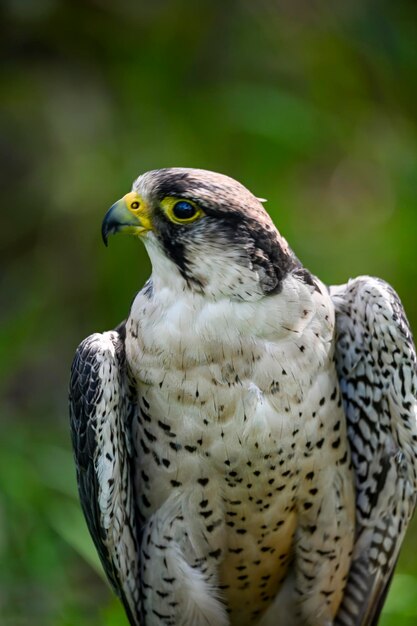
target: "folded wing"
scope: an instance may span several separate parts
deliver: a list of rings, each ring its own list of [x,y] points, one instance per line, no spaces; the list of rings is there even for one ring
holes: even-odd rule
[[[415,506],[417,481],[417,386],[416,353],[407,319],[398,296],[390,286],[381,280],[364,276],[330,290],[336,309],[337,338],[336,351],[336,362],[343,397],[356,480],[357,532],[352,564],[342,605],[336,621],[336,626],[375,626],[378,621],[404,536]]]
[[[72,365],[70,385],[70,413],[71,433],[77,469],[77,477],[80,499],[88,527],[111,585],[122,600],[132,626],[140,626],[140,608],[138,548],[138,532],[135,521],[136,515],[131,476],[133,461],[130,451],[130,429],[135,409],[132,390],[130,389],[126,369],[122,326],[121,332],[114,331],[92,335],[84,340],[78,348]]]

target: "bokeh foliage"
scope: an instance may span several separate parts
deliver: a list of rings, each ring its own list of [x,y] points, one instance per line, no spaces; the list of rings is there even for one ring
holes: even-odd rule
[[[268,198],[268,210],[303,262],[326,282],[343,282],[351,276],[366,272],[384,277],[398,289],[415,330],[417,326],[416,270],[417,180],[416,102],[417,98],[417,5],[414,1],[241,0],[188,2],[184,0],[6,0],[2,3],[1,130],[3,203],[2,207],[0,297],[0,388],[2,396],[0,456],[0,622],[8,626],[124,625],[120,607],[107,588],[78,506],[67,422],[66,391],[69,367],[76,344],[90,332],[111,328],[126,316],[131,299],[149,274],[149,263],[139,243],[127,238],[112,240],[108,251],[101,245],[99,227],[106,207],[127,191],[136,174],[152,168],[176,165],[209,168],[237,177],[259,196]],[[409,533],[382,622],[383,626],[417,624],[417,528]]]

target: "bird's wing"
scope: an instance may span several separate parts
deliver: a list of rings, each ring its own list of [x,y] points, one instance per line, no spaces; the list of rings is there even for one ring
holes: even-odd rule
[[[336,362],[344,403],[356,482],[356,537],[352,563],[342,605],[335,623],[339,626],[375,626],[378,621],[404,536],[415,505],[417,462],[417,387],[416,354],[410,329],[399,297],[389,285],[381,280],[365,276],[350,281],[345,285],[330,288],[330,292],[336,308]]]
[[[130,429],[135,409],[135,403],[126,370],[124,346],[124,329],[122,325],[115,331],[94,334],[85,339],[78,348],[72,365],[69,398],[71,434],[77,470],[77,477],[80,499],[89,529],[109,581],[122,601],[132,626],[139,626],[140,610],[138,549],[138,531],[135,521],[135,507],[131,476],[133,459],[131,455]]]

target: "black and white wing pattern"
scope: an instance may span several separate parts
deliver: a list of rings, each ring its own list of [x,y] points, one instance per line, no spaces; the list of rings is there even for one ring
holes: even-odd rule
[[[331,287],[330,291],[336,308],[336,362],[344,403],[356,482],[357,533],[351,568],[342,605],[336,620],[337,626],[375,626],[378,621],[404,536],[415,506],[417,481],[417,387],[416,354],[410,329],[398,296],[388,284],[381,280],[365,276],[351,280],[346,285]]]
[[[131,476],[133,459],[131,455],[130,426],[136,409],[126,370],[124,346],[124,326],[119,331],[114,331],[91,335],[82,342],[78,348],[72,366],[70,384],[70,413],[71,433],[77,469],[77,477],[80,499],[88,527],[106,573],[112,586],[121,599],[132,626],[140,626],[140,596],[138,550],[138,531],[135,524],[135,507]]]

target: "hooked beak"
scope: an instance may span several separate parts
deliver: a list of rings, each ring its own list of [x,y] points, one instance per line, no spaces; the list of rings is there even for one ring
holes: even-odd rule
[[[135,192],[130,192],[111,206],[103,219],[101,232],[103,241],[106,246],[108,245],[108,236],[120,232],[139,236],[148,231],[152,228],[149,216],[148,207],[141,197]]]

